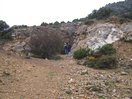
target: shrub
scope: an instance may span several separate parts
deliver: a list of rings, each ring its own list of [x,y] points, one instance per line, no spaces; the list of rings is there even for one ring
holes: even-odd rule
[[[61,35],[60,37],[61,32],[58,30],[50,28],[40,28],[35,31],[33,31],[33,33],[29,42],[29,44],[31,48],[31,52],[37,56],[43,58],[48,58],[52,57],[52,56],[57,54],[60,53],[63,47],[63,43]]]
[[[108,55],[115,54],[116,53],[116,49],[114,48],[113,48],[112,44],[107,44],[98,49],[101,54]]]
[[[9,25],[4,21],[0,20],[0,39],[11,39],[11,36],[13,29],[9,28]]]
[[[54,21],[53,28],[59,28],[60,26],[60,24],[57,20],[55,23]]]
[[[1,20],[0,21],[0,32],[2,32],[7,29],[9,28],[9,26],[5,21]]]
[[[74,19],[72,22],[76,23],[79,22],[79,19]]]
[[[116,56],[115,57],[116,49],[113,48],[112,44],[107,44],[105,45],[100,48],[98,48],[97,52],[92,54],[93,55],[88,57],[87,66],[95,68],[115,68],[117,63]]]
[[[81,48],[79,50],[75,51],[73,57],[76,59],[81,59],[85,57],[89,54],[90,50],[91,49]]]
[[[117,63],[116,56],[112,55],[108,56],[110,55],[107,55],[103,56],[99,58],[93,60],[89,60],[87,63],[87,66],[95,68],[115,68]]]
[[[12,37],[12,35],[11,37],[13,30],[14,29],[11,28],[7,29],[7,30],[0,33],[0,39],[9,39],[7,40],[12,39]]]
[[[40,26],[47,26],[49,24],[45,22],[44,22],[40,24],[42,25]]]

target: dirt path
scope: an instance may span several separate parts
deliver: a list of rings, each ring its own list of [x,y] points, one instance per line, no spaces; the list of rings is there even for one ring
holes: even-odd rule
[[[62,60],[54,61],[56,60],[51,60],[37,59],[33,58],[31,59],[27,59],[1,53],[0,62],[0,99],[105,99],[103,98],[98,98],[101,97],[109,97],[106,99],[125,99],[125,97],[131,97],[132,87],[132,79],[131,77],[132,75],[130,71],[127,74],[121,75],[121,70],[96,70],[82,66],[77,65],[75,61],[70,57],[66,56],[62,56],[63,58]]]
[[[69,68],[68,68],[64,70],[65,66],[66,67],[63,62],[65,61],[61,60],[57,61],[52,60],[36,59],[25,59],[4,54],[1,54],[0,62],[1,68],[0,72],[1,76],[0,83],[1,84],[0,89],[0,99],[41,99],[58,99],[60,95],[60,91],[62,91],[62,87],[68,79],[67,73],[69,70]],[[65,63],[67,61],[66,59]]]

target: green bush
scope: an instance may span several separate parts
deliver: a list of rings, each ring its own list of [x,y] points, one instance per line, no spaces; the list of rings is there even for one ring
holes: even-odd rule
[[[114,68],[116,68],[117,64],[116,53],[116,49],[113,48],[112,44],[107,44],[103,46],[97,50],[97,52],[92,51],[91,49],[81,48],[78,50],[74,52],[73,57],[76,59],[80,59],[85,58],[85,59],[86,63],[85,65],[89,67],[101,69]],[[84,57],[88,57],[86,58]]]
[[[99,52],[104,55],[111,55],[116,53],[116,49],[112,47],[114,46],[111,44],[107,44],[105,45],[100,48],[98,48]]]
[[[0,33],[0,39],[4,39],[11,40],[12,39],[12,35],[11,37],[13,30],[14,29],[10,28],[9,29]]]
[[[110,55],[107,55],[103,56],[94,60],[90,60],[87,62],[87,66],[95,68],[103,68],[101,69],[110,68],[115,68],[117,63],[116,56],[112,55],[108,56]]]
[[[11,35],[13,31],[13,29],[9,28],[9,26],[5,21],[1,20],[0,21],[0,40],[5,39],[11,39]]]
[[[1,20],[0,21],[0,32],[2,32],[9,28],[9,26],[5,21]]]
[[[115,68],[117,63],[116,57],[115,53],[116,55],[116,49],[113,48],[112,44],[107,44],[105,45],[100,48],[98,48],[98,53],[95,53],[91,55],[95,58],[91,59],[89,56],[87,63],[87,66],[95,68]],[[95,57],[98,55],[100,57]]]
[[[81,59],[85,57],[89,54],[90,50],[91,49],[81,48],[80,49],[74,52],[73,57],[76,59]]]

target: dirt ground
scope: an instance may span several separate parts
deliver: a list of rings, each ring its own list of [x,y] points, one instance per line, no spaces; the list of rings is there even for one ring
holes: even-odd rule
[[[60,60],[55,60],[41,59],[33,58],[27,59],[23,57],[18,57],[17,55],[13,55],[2,51],[0,53],[0,99],[132,99],[132,74],[131,69],[122,69],[120,68],[112,70],[100,70],[94,69],[79,65],[77,65],[75,60],[70,56],[60,56],[63,58]]]

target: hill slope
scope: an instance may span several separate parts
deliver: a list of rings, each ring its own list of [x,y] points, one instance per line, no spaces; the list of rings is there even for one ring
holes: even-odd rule
[[[29,59],[26,59],[12,55],[9,55],[4,52],[1,52],[0,55],[0,98],[3,99],[21,99],[25,98],[32,99],[43,99],[41,98],[48,99],[69,99],[73,98],[78,99],[97,99],[101,97],[111,99],[131,99],[132,84],[132,80],[131,78],[132,74],[131,69],[127,69],[127,68],[123,69],[109,70],[99,70],[93,69],[79,65],[77,65],[75,61],[71,57],[63,56],[62,55],[63,59],[57,61],[51,60],[37,59],[33,58]]]

